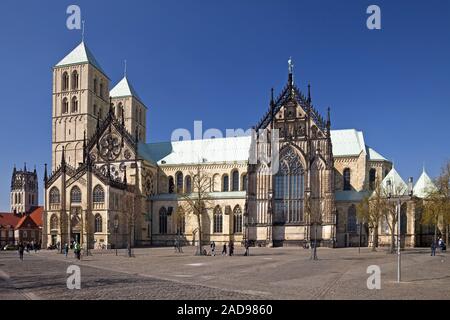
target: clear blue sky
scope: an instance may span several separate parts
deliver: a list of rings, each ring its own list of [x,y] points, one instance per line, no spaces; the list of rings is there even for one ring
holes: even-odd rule
[[[78,4],[86,21],[86,42],[114,84],[123,76],[123,59],[128,60],[128,75],[135,88],[149,107],[147,126],[149,142],[169,140],[173,130],[177,128],[193,129],[193,120],[202,120],[204,128],[248,128],[255,124],[267,109],[271,86],[278,92],[287,81],[287,58],[293,56],[296,82],[303,91],[311,81],[314,106],[324,113],[329,105],[332,110],[332,127],[336,129],[355,128],[364,131],[366,143],[394,162],[401,175],[419,177],[423,162],[431,176],[437,175],[443,162],[450,157],[450,107],[450,0],[408,1],[298,1],[263,0],[223,1],[210,0],[168,1],[31,1],[1,0],[0,5],[0,71],[1,106],[0,147],[0,210],[8,211],[10,179],[14,162],[20,167],[26,161],[29,168],[37,164],[42,197],[43,164],[51,161],[51,105],[52,67],[81,41],[81,31],[66,29],[66,7],[71,4]],[[382,31],[369,31],[366,27],[366,8],[371,4],[380,5],[382,12]]]

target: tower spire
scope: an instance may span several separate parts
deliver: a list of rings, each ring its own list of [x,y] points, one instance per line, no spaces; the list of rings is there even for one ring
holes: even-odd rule
[[[24,172],[26,172],[27,171],[26,162],[24,164]]]
[[[85,20],[82,20],[82,42],[84,42],[85,30]]]
[[[125,58],[124,63],[124,78],[127,77],[127,61]]]
[[[271,98],[270,105],[273,106],[274,104],[274,89],[272,86],[271,91]]]
[[[44,181],[46,184],[48,180],[47,167],[47,163],[45,163],[44,166]]]
[[[288,61],[288,68],[289,75],[288,77],[290,87],[291,85],[292,87],[294,83],[293,76],[294,65],[293,62],[292,57],[290,57]]]
[[[311,97],[311,86],[309,82],[308,85],[308,96],[307,100],[309,104],[310,104],[312,100]]]

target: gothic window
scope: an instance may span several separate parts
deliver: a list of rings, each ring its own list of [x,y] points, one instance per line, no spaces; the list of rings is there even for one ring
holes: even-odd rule
[[[248,183],[248,178],[247,174],[244,174],[242,178],[242,185],[241,187],[242,191],[247,191]]]
[[[347,232],[351,233],[355,233],[357,230],[357,226],[356,209],[355,205],[352,204],[349,208],[348,210],[347,223]]]
[[[186,176],[185,181],[185,193],[189,194],[190,193],[192,192],[192,181],[190,176],[188,176],[190,175]]]
[[[227,192],[225,191],[229,191],[229,176],[226,174],[225,174],[222,179],[222,191]]]
[[[71,81],[72,85],[72,89],[74,90],[78,89],[79,85],[79,76],[77,71],[76,70],[72,72],[72,77]]]
[[[297,223],[303,221],[304,217],[304,172],[303,167],[297,154],[291,147],[282,152],[280,159],[280,167],[277,174],[274,176],[275,180],[274,199],[274,223]]]
[[[81,203],[81,191],[79,187],[76,186],[71,189],[71,202],[74,203]]]
[[[167,232],[167,212],[165,208],[166,207],[162,207],[159,212],[159,233],[162,234],[166,234]]]
[[[122,119],[123,105],[120,101],[118,104],[117,111],[117,118],[118,118]]]
[[[169,182],[168,191],[169,193],[173,193],[174,191],[174,179],[171,175],[169,178]]]
[[[232,172],[232,191],[239,191],[239,172],[237,169]]]
[[[74,113],[78,112],[78,101],[76,97],[73,97],[72,100],[71,112]]]
[[[60,193],[58,188],[54,187],[50,190],[49,197],[49,203],[52,204],[59,204],[60,202]]]
[[[99,92],[100,97],[103,98],[103,88],[104,90],[103,86],[103,83],[104,82],[100,81]]]
[[[98,115],[101,120],[103,117],[103,115],[102,108],[99,109],[99,114]]]
[[[233,213],[233,233],[242,233],[242,222],[243,220],[242,211],[239,205],[238,205],[234,208]]]
[[[95,233],[102,232],[102,218],[100,214],[96,214],[95,219],[95,231],[94,231]]]
[[[346,191],[350,191],[351,189],[350,177],[351,178],[350,170],[349,168],[345,168],[343,172],[343,190]]]
[[[182,207],[178,207],[177,212],[177,234],[184,234],[185,232],[186,221],[185,220],[185,215],[184,211]]]
[[[216,233],[222,233],[223,231],[223,215],[220,206],[216,206],[214,210],[213,219],[214,224],[213,225],[213,232]]]
[[[69,103],[67,98],[64,98],[62,102],[62,112],[63,114],[67,114],[69,111]]]
[[[93,202],[96,203],[104,203],[105,201],[105,193],[103,188],[99,185],[98,185],[94,188],[93,193]]]
[[[58,229],[58,216],[57,218],[56,214],[53,214],[50,220],[50,228],[51,230],[55,230]]]
[[[67,91],[69,88],[69,77],[67,72],[64,72],[62,76],[62,89],[63,91]]]
[[[183,193],[183,176],[182,172],[177,172],[176,175],[176,187],[177,193]]]
[[[97,90],[98,92],[97,87],[97,80],[95,77],[93,84],[94,88],[92,89],[94,89],[94,93],[97,94]]]
[[[97,106],[95,103],[93,106],[93,114],[96,115],[97,115]]]
[[[376,175],[376,171],[373,167],[371,170],[370,168],[369,175],[369,186],[370,190],[374,190],[375,189]]]

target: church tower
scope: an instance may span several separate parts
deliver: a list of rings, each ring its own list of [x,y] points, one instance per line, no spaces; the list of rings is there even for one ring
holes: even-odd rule
[[[124,121],[127,131],[133,135],[138,134],[138,140],[145,143],[146,139],[146,114],[147,108],[137,94],[133,87],[130,83],[126,75],[110,92],[110,95],[112,100],[114,111],[118,119],[122,119],[124,116]]]
[[[88,138],[94,134],[98,117],[103,118],[107,116],[109,105],[109,79],[89,49],[83,41],[56,65],[53,69],[52,126],[52,170],[55,170],[61,161],[63,146],[65,150],[65,159],[67,164],[75,168],[83,161],[83,144],[84,134]]]
[[[29,213],[34,207],[38,206],[38,182],[36,169],[32,172],[27,170],[25,163],[23,170],[17,170],[15,166],[13,170],[11,182],[11,190],[10,194],[11,212],[18,214],[22,214]]]

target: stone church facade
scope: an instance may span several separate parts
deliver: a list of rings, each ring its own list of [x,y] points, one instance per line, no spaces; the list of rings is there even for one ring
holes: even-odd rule
[[[314,108],[309,87],[306,97],[294,83],[291,64],[286,85],[276,98],[273,93],[267,112],[255,127],[257,137],[248,136],[153,143],[146,143],[147,107],[136,92],[126,76],[111,90],[109,78],[83,41],[53,68],[52,143],[52,163],[45,173],[45,198],[43,234],[43,246],[76,240],[92,248],[156,245],[173,245],[174,238],[182,238],[189,245],[198,240],[198,228],[196,217],[182,211],[184,195],[193,192],[193,177],[199,167],[210,179],[209,197],[213,205],[201,219],[203,242],[214,241],[218,244],[233,241],[239,246],[245,239],[256,245],[269,246],[300,245],[315,239],[323,246],[338,247],[356,245],[359,240],[355,205],[372,189],[376,179],[383,179],[391,171],[392,163],[366,144],[363,133],[356,130],[333,130],[329,110],[325,118]],[[277,155],[278,169],[274,170],[274,162],[252,159],[254,154]],[[276,132],[279,138],[276,143],[270,139]],[[363,230],[365,244],[368,240],[367,231]],[[267,135],[268,139],[261,139],[261,135]]]

